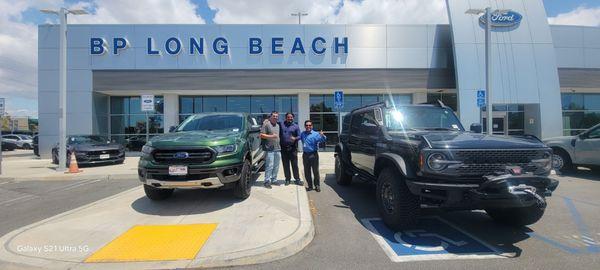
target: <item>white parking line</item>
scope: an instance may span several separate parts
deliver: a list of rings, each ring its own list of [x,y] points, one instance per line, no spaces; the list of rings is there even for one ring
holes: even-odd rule
[[[24,199],[33,198],[37,196],[31,194],[27,194],[20,197],[15,198],[8,200],[0,202],[0,205],[5,206],[11,205],[12,203],[10,202],[15,202]]]
[[[59,191],[64,191],[73,189],[81,186],[98,182],[102,180],[103,179],[97,179],[95,180],[89,181],[81,183],[74,185],[72,185],[69,187],[64,188]]]

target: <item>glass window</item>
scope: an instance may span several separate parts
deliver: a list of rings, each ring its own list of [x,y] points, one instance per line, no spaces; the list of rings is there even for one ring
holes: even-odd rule
[[[405,95],[393,94],[392,97],[393,104],[398,105],[404,105],[411,104],[412,102],[412,96],[410,95]],[[389,99],[389,95],[386,95],[386,99]]]
[[[600,127],[598,127],[592,130],[588,133],[588,138],[595,139],[600,138]]]
[[[275,101],[274,96],[252,96],[252,99],[251,97],[252,102],[251,109],[252,113],[270,113],[275,110]]]
[[[194,117],[189,118],[178,127],[177,131],[207,130],[223,130],[238,131],[242,129],[245,119],[239,115],[213,115],[209,116],[197,115]]]
[[[524,112],[508,112],[508,129],[524,129]]]
[[[592,112],[587,112],[587,110],[584,114],[584,117],[582,123],[582,128],[587,129],[592,127],[600,123],[600,111]]]
[[[587,110],[600,110],[600,94],[586,94],[584,97],[584,108]]]
[[[342,111],[347,112],[349,112],[353,110],[362,106],[361,99],[361,95],[345,95],[344,98],[344,106],[342,110]]]
[[[133,96],[134,97],[129,97],[129,112],[127,113],[134,114],[140,114],[145,113],[141,111],[141,99],[142,98]]]
[[[129,124],[126,128],[127,131],[126,134],[137,134],[146,133],[146,116],[144,115],[130,115],[129,118]]]
[[[155,96],[154,98],[155,104],[154,104],[155,109],[155,113],[163,114],[164,112],[164,98],[161,96]]]
[[[111,125],[111,133],[114,134],[125,134],[126,132],[126,127],[128,124],[128,116],[124,115],[121,115],[117,116],[112,116],[110,117]]]
[[[163,115],[150,115],[148,117],[149,133],[164,133],[164,128],[163,123],[164,123],[163,119]]]
[[[227,107],[226,106],[226,97],[222,96],[204,96],[203,99],[203,112],[225,112]]]
[[[310,120],[312,121],[314,130],[322,130],[323,128],[323,114],[310,114]]]
[[[189,113],[189,114],[194,113],[194,97],[180,97],[180,99],[179,112],[184,114]]]
[[[129,99],[126,97],[111,97],[110,100],[111,107],[110,112],[112,114],[125,114],[129,112]]]
[[[582,129],[583,125],[582,126],[584,116],[584,112],[563,112],[563,128],[566,129]]]
[[[250,111],[250,96],[228,96],[227,99],[227,111],[230,112],[245,112],[249,113]]]
[[[187,117],[191,116],[191,114],[187,114],[183,115],[179,115],[179,122],[177,123],[182,123]]]
[[[324,103],[323,99],[323,95],[310,95],[310,112],[322,112],[323,110]]]
[[[563,110],[580,110],[584,109],[583,94],[562,94],[561,96],[562,102],[562,106]]]
[[[295,96],[275,96],[275,110],[283,114],[289,112],[295,113],[298,111],[297,106],[297,97]]]
[[[362,95],[362,106],[365,106],[373,104],[379,102],[379,96],[377,95]]]
[[[323,100],[323,112],[334,112],[335,108],[334,107],[334,96],[332,95],[324,95]]]
[[[322,130],[325,131],[338,131],[339,127],[339,123],[338,121],[339,117],[338,114],[324,114],[322,120],[323,118],[323,125]]]

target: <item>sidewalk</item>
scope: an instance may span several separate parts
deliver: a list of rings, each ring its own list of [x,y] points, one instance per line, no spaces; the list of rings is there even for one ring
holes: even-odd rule
[[[52,164],[50,159],[41,159],[33,155],[31,151],[19,150],[13,152],[3,152],[2,169],[2,175],[0,175],[0,181],[25,181],[48,180],[84,180],[93,179],[112,180],[137,178],[137,165],[139,157],[126,157],[124,164],[112,165],[106,165],[86,167],[80,167],[82,172],[75,174],[67,174],[55,170],[59,165]]]

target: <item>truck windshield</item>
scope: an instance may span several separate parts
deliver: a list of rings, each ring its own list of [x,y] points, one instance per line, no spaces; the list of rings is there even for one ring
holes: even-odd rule
[[[398,107],[395,109],[390,109],[386,110],[385,117],[386,128],[390,131],[428,130],[450,130],[465,131],[455,114],[450,109],[438,107],[418,106],[408,107]]]
[[[196,115],[189,117],[178,127],[176,131],[208,131],[217,130],[238,131],[242,128],[243,118],[241,115]]]

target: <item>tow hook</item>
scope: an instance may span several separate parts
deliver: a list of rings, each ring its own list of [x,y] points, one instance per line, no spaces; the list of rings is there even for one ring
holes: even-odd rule
[[[513,194],[514,195],[528,195],[537,201],[536,202],[537,206],[541,208],[545,208],[547,204],[544,198],[538,194],[537,195],[536,189],[535,187],[526,185],[524,184],[519,184],[521,185],[513,186],[509,186],[508,189],[509,193]]]

